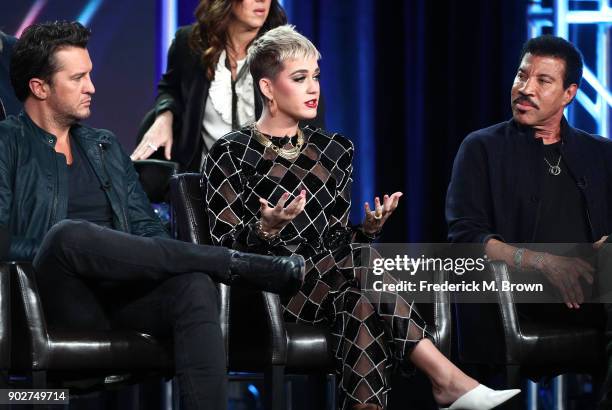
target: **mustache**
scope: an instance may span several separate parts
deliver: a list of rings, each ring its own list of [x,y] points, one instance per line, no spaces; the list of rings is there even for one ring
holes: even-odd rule
[[[527,96],[526,95],[522,95],[513,100],[513,105],[515,105],[519,103],[525,103],[525,102],[531,105],[537,109],[540,107]]]

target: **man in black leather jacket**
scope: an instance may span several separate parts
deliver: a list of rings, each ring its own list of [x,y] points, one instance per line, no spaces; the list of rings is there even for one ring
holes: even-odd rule
[[[211,278],[228,283],[239,281],[264,290],[283,293],[298,290],[303,274],[303,260],[243,254],[220,247],[199,246],[170,239],[152,210],[129,158],[111,132],[80,125],[79,121],[89,117],[91,100],[95,90],[90,77],[92,66],[86,46],[91,33],[79,23],[55,22],[28,27],[16,44],[11,63],[11,82],[18,98],[25,103],[23,112],[0,123],[0,225],[10,231],[9,257],[18,260],[32,260],[48,324],[52,327],[91,329],[130,328],[162,338],[170,337],[174,340],[175,362],[182,402],[186,409],[226,409],[226,364],[219,319],[217,293]]]

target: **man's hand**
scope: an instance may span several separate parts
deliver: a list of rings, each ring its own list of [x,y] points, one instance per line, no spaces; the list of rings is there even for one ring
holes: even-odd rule
[[[570,308],[579,308],[580,304],[584,302],[584,296],[579,279],[583,277],[589,284],[593,284],[593,275],[594,269],[590,264],[579,258],[575,257],[568,257],[545,254],[544,258],[541,262],[540,269],[551,283],[557,287],[566,305]]]

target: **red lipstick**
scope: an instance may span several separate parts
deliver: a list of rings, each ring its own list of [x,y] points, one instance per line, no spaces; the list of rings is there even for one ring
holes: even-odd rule
[[[318,102],[317,98],[312,100],[308,100],[310,101],[305,102],[305,105],[310,108],[317,108]]]

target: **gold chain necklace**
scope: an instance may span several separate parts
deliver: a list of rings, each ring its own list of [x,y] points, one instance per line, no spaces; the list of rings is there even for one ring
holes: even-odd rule
[[[304,143],[304,136],[302,131],[298,126],[297,133],[297,137],[298,137],[296,145],[290,148],[280,148],[273,144],[271,140],[262,134],[257,128],[256,124],[253,122],[252,129],[252,134],[256,140],[266,148],[270,148],[279,156],[286,159],[295,159],[300,153],[302,147]]]

